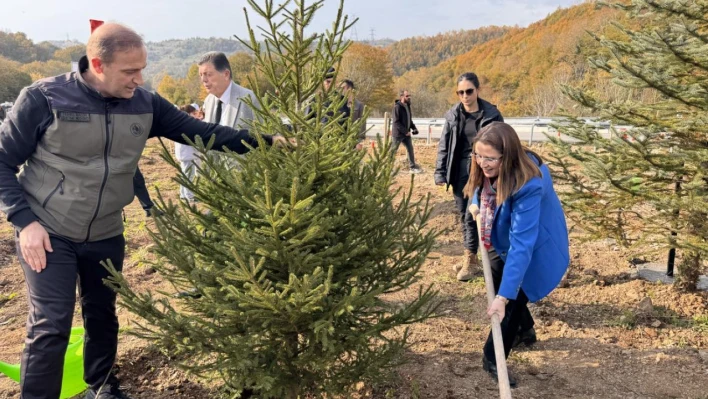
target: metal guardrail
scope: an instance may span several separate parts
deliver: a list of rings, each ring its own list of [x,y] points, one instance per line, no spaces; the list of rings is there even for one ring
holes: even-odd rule
[[[546,134],[555,135],[565,141],[574,142],[575,140],[550,126],[554,119],[552,118],[516,117],[517,118],[505,118],[505,122],[512,126],[516,131],[522,141],[528,142],[528,144],[548,141]],[[414,118],[413,122],[419,129],[420,135],[412,136],[415,139],[425,139],[427,144],[431,144],[432,140],[440,138],[445,121],[445,118]],[[597,118],[580,118],[597,129],[604,138],[611,138],[613,129],[621,134],[623,132],[631,128],[630,126],[614,126],[608,121],[598,121]],[[367,137],[372,138],[383,135],[384,129],[384,118],[369,118],[367,121]]]
[[[544,142],[548,140],[546,134],[555,135],[565,141],[572,142],[578,141],[563,134],[550,126],[554,119],[546,117],[516,117],[512,118],[505,118],[505,122],[512,126],[516,131],[522,141],[526,141],[529,145],[535,142]],[[425,139],[427,144],[431,144],[433,139],[439,139],[445,122],[445,118],[414,118],[413,122],[418,127],[420,134],[412,137],[415,139]],[[614,126],[608,121],[599,121],[595,118],[582,118],[586,123],[595,127],[603,137],[608,138],[612,137],[613,128],[619,135],[632,128],[629,126]],[[367,131],[366,136],[369,138],[375,138],[384,134],[384,118],[367,118]],[[0,104],[3,108],[8,109],[13,105],[9,102]],[[287,123],[287,119],[284,119],[284,123]]]

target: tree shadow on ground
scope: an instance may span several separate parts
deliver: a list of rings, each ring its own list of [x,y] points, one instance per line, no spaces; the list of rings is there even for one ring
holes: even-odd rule
[[[446,215],[457,215],[458,213],[454,200],[450,200],[446,201],[436,202],[433,206],[431,210],[431,216],[430,214],[431,219],[441,216]]]
[[[566,324],[572,329],[612,327],[621,327],[629,329],[640,327],[648,327],[669,326],[677,328],[690,328],[693,323],[692,320],[664,306],[655,306],[650,310],[644,310],[633,307],[602,304],[588,304],[560,303],[549,301],[543,301],[532,307],[532,313],[534,317],[550,322],[558,320]]]
[[[213,398],[218,396],[218,392],[214,388],[210,389],[196,382],[196,378],[180,370],[174,365],[174,361],[152,347],[130,349],[120,357],[117,365],[118,369],[118,376],[127,394],[136,399],[164,399],[173,398],[196,399]]]
[[[515,399],[548,398],[597,398],[618,399],[633,398],[704,397],[703,387],[708,383],[708,376],[700,372],[700,359],[688,349],[668,349],[664,363],[653,361],[660,350],[650,349],[633,352],[629,355],[615,345],[604,344],[594,339],[551,338],[547,341],[540,341],[529,351],[513,351],[508,361],[508,367],[519,383],[519,387],[511,392]],[[371,399],[395,398],[434,398],[457,399],[488,398],[498,397],[498,386],[482,368],[481,341],[471,350],[464,350],[460,347],[434,349],[424,352],[410,350],[405,353],[406,364],[397,368],[395,378],[373,388]]]

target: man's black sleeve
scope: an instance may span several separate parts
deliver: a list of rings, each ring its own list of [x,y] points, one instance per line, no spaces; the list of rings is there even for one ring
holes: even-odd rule
[[[248,152],[249,148],[245,144],[255,148],[259,146],[256,138],[250,134],[248,130],[236,130],[229,127],[201,121],[181,111],[159,95],[153,94],[153,109],[154,121],[149,137],[164,137],[182,144],[190,144],[183,138],[183,134],[194,142],[197,136],[206,144],[214,134],[216,137],[213,149],[221,151],[225,147],[234,152],[242,154]],[[272,145],[273,139],[271,135],[261,135],[268,145]]]
[[[0,127],[0,210],[6,214],[8,221],[18,228],[23,228],[38,219],[31,209],[25,197],[24,191],[17,178],[20,166],[24,164],[35,151],[39,140],[53,120],[48,101],[38,90],[28,87],[21,91],[11,111]]]

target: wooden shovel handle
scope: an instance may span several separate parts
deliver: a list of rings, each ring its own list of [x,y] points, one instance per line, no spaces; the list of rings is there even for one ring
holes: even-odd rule
[[[501,399],[512,399],[508,375],[500,321],[497,313],[491,316],[492,332],[498,377],[499,391]],[[469,212],[473,215],[477,226],[479,242],[479,249],[482,259],[485,283],[488,301],[490,307],[495,297],[495,294],[488,252],[484,246],[482,233],[481,218],[479,217],[479,208],[473,204],[469,208]]]

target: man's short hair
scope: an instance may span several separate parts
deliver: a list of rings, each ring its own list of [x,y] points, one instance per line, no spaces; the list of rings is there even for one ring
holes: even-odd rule
[[[229,75],[233,80],[233,75],[229,61],[225,54],[221,52],[212,51],[204,54],[197,64],[200,66],[206,63],[212,64],[216,70],[220,72],[229,71]]]
[[[348,86],[346,87],[352,90],[355,90],[355,85],[353,81],[349,79],[346,79],[342,81],[342,82],[343,85]]]
[[[403,89],[399,90],[398,96],[401,97],[409,90],[406,89]]]
[[[191,105],[184,105],[178,108],[182,111],[188,114],[191,114],[199,110],[194,107],[194,106],[190,104]]]
[[[329,67],[326,73],[325,78],[326,79],[333,79],[336,71],[334,67]]]
[[[86,50],[88,57],[98,57],[103,63],[110,64],[114,59],[115,53],[144,47],[144,42],[141,36],[131,29],[125,26],[114,23],[107,23],[97,28],[90,36],[87,45]]]

